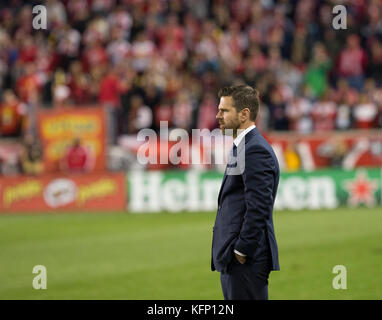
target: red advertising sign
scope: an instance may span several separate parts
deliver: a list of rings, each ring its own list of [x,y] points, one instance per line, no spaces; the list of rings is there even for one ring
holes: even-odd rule
[[[357,130],[359,131],[341,132],[322,132],[309,135],[285,134],[279,134],[273,133],[265,136],[269,142],[270,142],[278,157],[280,163],[283,164],[286,159],[286,152],[292,150],[300,157],[301,169],[311,170],[334,166],[349,170],[359,167],[378,167],[382,166],[382,130]]]
[[[335,167],[349,170],[359,167],[382,167],[382,130],[358,130],[345,132],[331,131],[303,135],[290,132],[276,133],[262,133],[273,148],[279,161],[281,169],[285,171],[294,170],[302,170],[309,171],[329,167]],[[147,170],[160,170],[172,168],[180,168],[185,169],[189,168],[194,164],[202,163],[205,168],[212,169],[219,167],[222,163],[214,160],[221,159],[219,152],[228,154],[233,142],[232,137],[218,135],[211,139],[212,135],[201,142],[196,138],[196,142],[189,137],[183,140],[177,141],[160,140],[161,135],[159,134],[146,141],[139,140],[133,135],[120,137],[119,145],[138,157],[143,155],[147,161],[145,165]],[[170,160],[170,154],[175,155],[179,154],[179,162],[174,164]],[[225,163],[221,168],[225,169]],[[193,161],[197,159],[198,163]]]
[[[24,176],[14,177],[0,178],[0,212],[6,212],[22,211],[25,212],[34,212],[58,210],[63,210],[67,211],[74,210],[124,210],[126,207],[126,185],[124,173],[104,173],[102,174],[74,175],[67,176],[53,175],[48,175],[36,177],[28,177]]]

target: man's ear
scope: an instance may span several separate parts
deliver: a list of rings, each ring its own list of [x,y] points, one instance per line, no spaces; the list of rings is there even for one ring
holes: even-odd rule
[[[250,112],[249,108],[245,108],[241,110],[240,120],[243,122],[246,122],[250,117]]]

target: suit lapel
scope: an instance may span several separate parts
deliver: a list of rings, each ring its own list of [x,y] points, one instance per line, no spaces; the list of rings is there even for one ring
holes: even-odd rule
[[[258,132],[257,128],[254,128],[254,129],[250,131],[245,135],[244,140],[245,138],[245,143],[240,143],[237,151],[237,155],[239,155],[239,153],[243,152],[244,146],[249,141],[251,137],[252,137],[259,133]],[[222,182],[221,187],[219,191],[218,200],[218,205],[220,205],[220,200],[223,188],[228,176],[227,173],[227,165],[226,168]],[[232,149],[231,148],[230,154],[230,158],[228,162],[229,163],[231,163],[231,153]]]
[[[220,199],[224,184],[227,178],[227,168],[226,168],[222,182],[221,187],[219,191],[218,200],[218,204],[220,204]]]

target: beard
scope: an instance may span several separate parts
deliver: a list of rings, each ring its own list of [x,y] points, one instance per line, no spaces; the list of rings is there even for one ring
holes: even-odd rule
[[[237,136],[237,132],[240,127],[240,123],[238,118],[237,118],[227,123],[220,124],[220,128],[222,132],[223,135],[231,136],[235,137]]]

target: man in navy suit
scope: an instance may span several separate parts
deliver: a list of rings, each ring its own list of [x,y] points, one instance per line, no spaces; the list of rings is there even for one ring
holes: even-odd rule
[[[235,299],[244,300],[252,299],[261,300],[268,300],[268,279],[270,271],[279,270],[278,251],[273,222],[273,208],[279,181],[279,167],[277,159],[272,148],[256,128],[255,121],[259,111],[259,95],[257,90],[247,85],[240,85],[222,88],[219,92],[220,103],[218,108],[217,119],[223,134],[233,136],[234,141],[218,198],[218,209],[213,232],[211,269],[221,273],[221,283],[224,299],[229,300]]]

